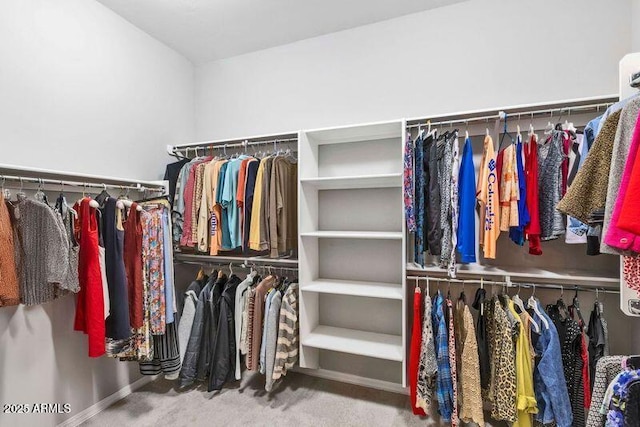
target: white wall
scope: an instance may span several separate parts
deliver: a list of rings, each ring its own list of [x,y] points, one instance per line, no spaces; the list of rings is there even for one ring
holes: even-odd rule
[[[633,32],[632,36],[633,38],[632,42],[633,52],[640,52],[640,0],[632,0],[632,32]]]
[[[617,93],[618,60],[631,50],[631,0],[608,2],[597,0],[583,0],[520,2],[504,0],[474,0],[211,63],[196,69],[196,139],[221,138],[425,115],[473,109]]]
[[[0,162],[93,173],[151,179],[160,178],[168,158],[164,153],[164,144],[194,139],[193,69],[191,63],[92,0],[1,0],[0,8]],[[17,403],[71,403],[71,414],[57,416],[0,414],[0,425],[40,426],[53,425],[81,411],[139,378],[137,364],[120,362],[105,358],[90,360],[87,356],[87,342],[84,334],[72,331],[75,298],[71,297],[33,308],[16,307],[0,308],[0,404]]]
[[[162,166],[166,161],[164,145],[193,139],[193,67],[189,61],[93,0],[1,0],[0,8],[0,139],[2,146],[0,162],[109,175],[153,179],[161,178]]]

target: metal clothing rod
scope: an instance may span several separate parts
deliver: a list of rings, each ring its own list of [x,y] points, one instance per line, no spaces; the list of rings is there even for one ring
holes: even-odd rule
[[[430,121],[430,126],[439,126],[457,124],[467,124],[473,122],[477,122],[493,120],[503,120],[510,117],[519,119],[523,117],[532,119],[537,116],[559,113],[560,115],[578,112],[598,111],[607,108],[613,104],[613,102],[604,102],[592,104],[571,106],[566,106],[554,108],[540,109],[504,110],[499,111],[493,114],[487,115],[463,117],[449,120]],[[424,127],[429,125],[429,119],[415,124],[408,125],[407,128],[411,128]]]
[[[297,142],[298,138],[289,134],[278,137],[268,137],[268,139],[253,139],[249,138],[242,140],[216,141],[205,141],[192,143],[182,144],[171,146],[174,152],[188,149],[199,148],[220,148],[245,147],[255,145],[263,145],[276,143],[293,142]]]
[[[106,186],[109,188],[127,188],[142,191],[164,191],[164,186],[157,182],[115,177],[77,173],[47,169],[4,164],[0,164],[0,182],[3,176],[7,180],[16,180],[26,182],[38,182],[57,185],[65,184],[74,187],[88,187],[103,188]]]
[[[4,188],[6,181],[13,181],[20,182],[21,187],[23,183],[36,183],[40,185],[49,184],[56,185],[60,185],[63,191],[65,187],[73,187],[86,189],[87,188],[97,188],[104,189],[109,188],[125,190],[130,190],[142,192],[147,191],[154,191],[163,192],[165,187],[149,188],[139,185],[124,185],[108,184],[84,183],[72,181],[25,177],[0,175],[0,181],[3,188]]]
[[[563,291],[565,290],[569,291],[590,292],[603,293],[620,294],[619,290],[591,287],[569,286],[545,283],[528,283],[514,282],[509,280],[505,281],[470,279],[469,280],[463,279],[442,278],[425,276],[406,276],[407,279],[412,280],[421,280],[433,282],[441,282],[461,284],[463,285],[468,284],[498,285],[508,288],[517,288],[534,289],[538,288],[545,289],[555,289]]]
[[[206,265],[207,266],[233,266],[245,269],[254,268],[258,269],[268,268],[276,270],[289,271],[298,271],[298,267],[287,267],[275,265],[265,264],[255,264],[254,262],[246,260],[237,260],[241,262],[208,261],[198,261],[182,260],[178,260],[174,262],[177,264],[182,264],[202,266]]]

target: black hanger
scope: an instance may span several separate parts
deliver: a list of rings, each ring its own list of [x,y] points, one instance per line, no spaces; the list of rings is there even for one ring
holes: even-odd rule
[[[567,306],[566,305],[563,300],[563,289],[562,289],[560,298],[556,301],[556,306],[558,310],[558,314],[562,316],[563,313],[565,319],[570,317]]]
[[[631,355],[626,359],[626,363],[627,367],[635,370],[640,369],[640,355]]]
[[[582,326],[586,325],[585,324],[584,319],[582,315],[578,298],[578,287],[576,286],[575,290],[575,294],[573,299],[572,304],[569,308],[573,311],[574,311],[574,309],[577,314]]]

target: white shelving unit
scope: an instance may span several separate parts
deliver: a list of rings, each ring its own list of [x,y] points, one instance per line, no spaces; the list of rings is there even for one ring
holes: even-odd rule
[[[299,134],[299,190],[300,336],[300,368],[330,372],[332,378],[353,382],[356,377],[360,382],[386,389],[406,386],[407,333],[406,326],[405,250],[406,246],[402,196],[402,151],[405,122],[399,121],[318,130],[304,131]]]

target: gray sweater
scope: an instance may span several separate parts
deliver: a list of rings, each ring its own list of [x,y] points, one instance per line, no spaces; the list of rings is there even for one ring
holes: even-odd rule
[[[610,167],[604,221],[602,232],[602,237],[606,236],[617,197],[620,189],[621,181],[631,144],[632,137],[640,109],[640,97],[636,97],[627,103],[627,104],[622,110],[619,121],[613,149]],[[609,254],[625,254],[620,250],[606,245],[602,238],[600,252]]]
[[[266,337],[265,349],[266,379],[265,389],[268,393],[272,389],[274,381],[273,376],[276,354],[281,304],[282,300],[282,296],[280,292],[276,290],[271,300],[268,313],[265,321]]]
[[[69,265],[69,243],[62,220],[54,210],[44,203],[31,199],[19,194],[17,202],[13,203],[13,215],[15,219],[16,237],[13,242],[18,246],[16,261],[20,275],[20,291],[22,303],[26,305],[34,305],[46,303],[62,295],[65,288]]]

